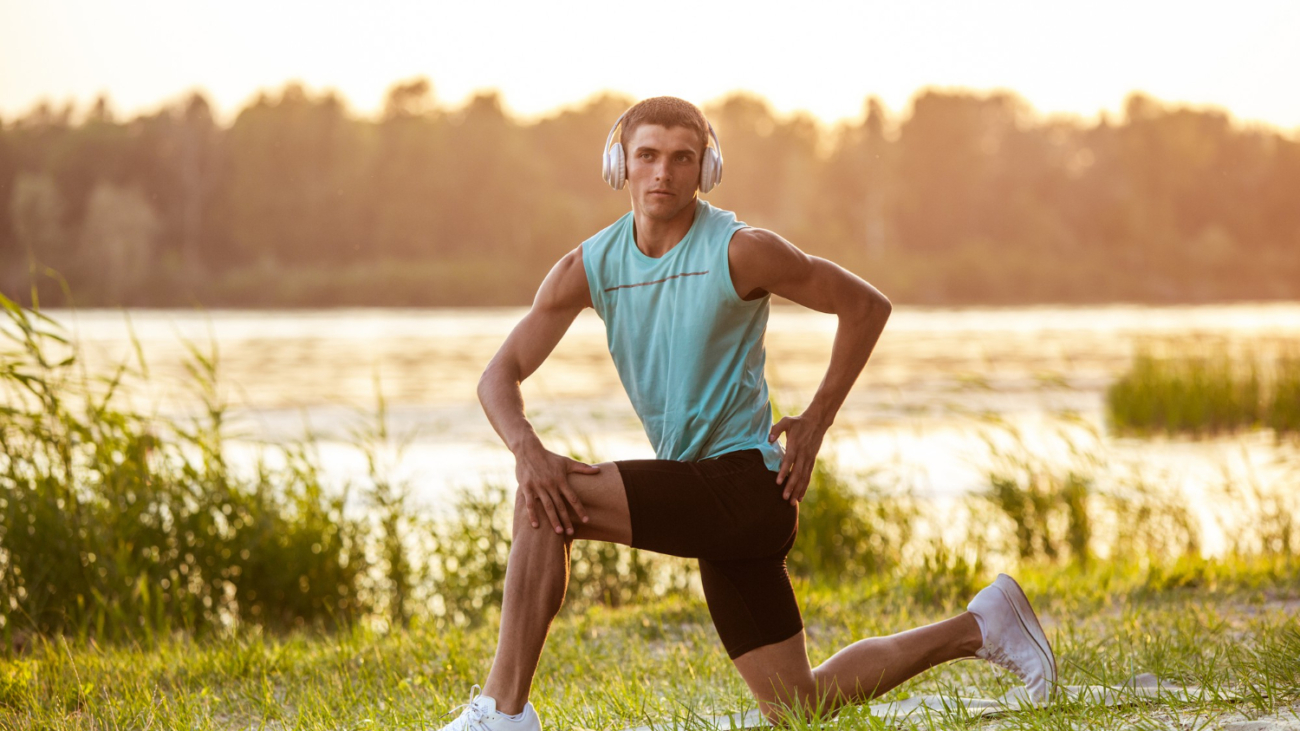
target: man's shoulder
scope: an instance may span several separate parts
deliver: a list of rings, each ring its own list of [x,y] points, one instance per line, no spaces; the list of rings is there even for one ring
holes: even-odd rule
[[[544,308],[548,307],[561,308],[592,306],[587,277],[584,264],[583,247],[580,245],[560,258],[554,265],[539,289],[536,304]]]
[[[748,291],[766,287],[785,272],[798,266],[805,256],[802,252],[776,233],[766,229],[751,227],[746,227],[734,232],[728,247],[728,261],[733,281],[739,291]]]
[[[766,229],[745,226],[735,231],[730,241],[731,255],[748,254],[761,255],[780,251],[792,245],[776,233]]]

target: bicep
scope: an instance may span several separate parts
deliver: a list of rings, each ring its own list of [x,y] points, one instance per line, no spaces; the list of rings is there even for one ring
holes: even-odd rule
[[[583,308],[590,305],[590,296],[579,248],[564,257],[554,266],[541,285],[528,312],[514,328],[487,367],[507,367],[520,382],[537,370],[554,349]]]

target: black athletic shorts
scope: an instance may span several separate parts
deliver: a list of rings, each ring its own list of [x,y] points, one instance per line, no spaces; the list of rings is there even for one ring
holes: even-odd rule
[[[759,449],[749,449],[699,461],[645,460],[616,461],[628,497],[633,547],[676,556],[697,558],[706,600],[719,637],[732,660],[759,647],[789,639],[804,628],[784,559],[793,545],[797,533],[798,507],[782,499],[783,486],[776,483],[777,473],[767,469]]]

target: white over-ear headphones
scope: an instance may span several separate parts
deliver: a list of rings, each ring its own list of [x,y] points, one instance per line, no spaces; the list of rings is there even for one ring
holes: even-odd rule
[[[608,135],[602,157],[602,178],[615,190],[621,189],[626,184],[626,158],[621,142],[614,142],[615,135],[618,131],[627,113],[625,112],[615,123]],[[707,193],[722,181],[723,160],[719,140],[711,124],[706,120],[709,136],[712,140],[713,146],[706,145],[701,164],[701,174],[699,188],[700,193]]]

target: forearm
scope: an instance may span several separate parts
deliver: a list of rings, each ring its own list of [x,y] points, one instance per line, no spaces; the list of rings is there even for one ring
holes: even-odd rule
[[[838,323],[827,373],[804,414],[827,428],[834,422],[835,417],[868,360],[883,330],[892,308],[888,300],[877,293],[860,307],[841,312],[838,316]]]
[[[481,406],[494,429],[512,453],[518,455],[524,450],[542,446],[541,441],[533,427],[526,417],[519,380],[497,367],[489,367],[480,378],[477,391]]]

